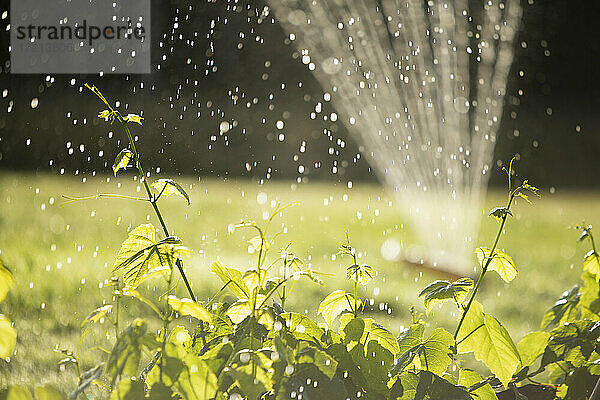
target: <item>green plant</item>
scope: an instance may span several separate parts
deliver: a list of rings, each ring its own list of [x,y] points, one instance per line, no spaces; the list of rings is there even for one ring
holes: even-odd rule
[[[345,273],[353,291],[334,290],[318,305],[317,314],[324,322],[287,309],[295,280],[304,277],[322,285],[321,275],[294,254],[288,242],[273,257],[273,250],[282,232],[271,233],[273,222],[289,206],[277,206],[262,227],[254,222],[241,222],[234,229],[251,229],[257,233],[249,242],[256,255],[254,266],[242,271],[214,261],[209,269],[223,284],[209,301],[198,303],[183,270],[182,258],[189,252],[180,239],[169,233],[157,203],[161,197],[176,193],[190,203],[185,189],[172,180],[162,179],[148,185],[127,123],[143,123],[138,115],[121,116],[95,87],[89,87],[108,108],[98,115],[111,123],[116,120],[123,126],[131,147],[118,153],[113,168],[114,173],[134,162],[148,198],[106,193],[87,197],[68,197],[68,202],[105,197],[114,197],[150,202],[165,236],[160,239],[153,224],[145,223],[131,230],[118,251],[113,268],[104,285],[110,289],[110,300],[91,312],[83,322],[81,339],[76,353],[64,349],[62,363],[75,365],[80,385],[68,396],[75,399],[95,386],[109,394],[111,399],[286,399],[293,398],[316,399],[473,399],[524,398],[530,387],[549,389],[552,396],[573,400],[586,399],[600,375],[600,258],[595,247],[591,226],[581,226],[581,240],[589,239],[592,249],[584,261],[583,284],[568,291],[543,318],[542,331],[529,333],[516,346],[505,328],[475,300],[488,271],[496,271],[507,284],[518,275],[513,259],[498,247],[516,197],[530,202],[526,193],[539,193],[527,180],[515,185],[514,159],[509,162],[507,203],[489,213],[498,220],[499,228],[490,248],[477,247],[478,279],[438,280],[428,285],[419,293],[424,302],[425,316],[413,308],[411,325],[397,336],[365,315],[365,302],[359,298],[360,288],[376,278],[372,266],[359,263],[360,253],[352,245],[347,231],[337,255],[350,261]],[[106,320],[110,325],[109,346],[93,348],[95,366],[85,372],[80,370],[84,339]],[[435,321],[426,321],[433,307],[444,302],[453,302],[459,310],[454,334],[435,325]],[[138,316],[123,321],[122,307],[136,302],[157,318],[148,320]],[[468,368],[466,353],[472,353],[492,374],[484,377]],[[161,288],[156,296],[143,294],[139,285],[149,279]],[[27,388],[11,387],[8,393],[16,398],[32,398]],[[183,279],[191,299],[177,297],[178,276]],[[176,324],[181,315],[196,321],[193,330]],[[0,279],[0,299],[5,287]],[[159,329],[148,328],[159,320]],[[538,383],[539,376],[549,383]],[[55,398],[65,398],[57,392]]]

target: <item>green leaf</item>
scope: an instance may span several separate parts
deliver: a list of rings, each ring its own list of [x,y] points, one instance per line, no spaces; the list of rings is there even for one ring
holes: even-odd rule
[[[579,303],[581,295],[579,292],[579,287],[576,285],[568,291],[565,291],[559,300],[554,305],[544,316],[541,323],[541,329],[545,329],[550,326],[555,325],[560,325],[565,322],[577,319],[578,315],[578,311],[577,306]]]
[[[419,297],[424,297],[424,304],[428,313],[435,304],[444,302],[450,300],[455,302],[459,306],[463,303],[472,287],[473,287],[473,281],[469,278],[462,278],[454,282],[451,282],[443,280],[437,280],[431,283],[424,288],[419,295]]]
[[[8,268],[4,264],[0,258],[0,303],[4,300],[8,292],[14,285],[14,279],[12,274]]]
[[[517,349],[520,355],[522,367],[526,367],[531,366],[538,357],[542,355],[550,338],[550,333],[537,331],[538,332],[532,332],[526,335],[517,345]]]
[[[11,321],[7,318],[4,315],[0,314],[0,358],[4,358],[9,357],[12,353],[16,344],[17,334],[16,330],[12,326]]]
[[[159,381],[159,382],[154,383],[150,389],[148,400],[160,400],[171,399],[173,394],[170,388],[163,383]]]
[[[470,387],[479,384],[483,380],[481,376],[476,372],[468,369],[461,369],[459,372],[459,385],[466,387]],[[485,385],[477,389],[470,392],[471,394],[475,395],[478,400],[498,400],[497,396],[489,383],[486,383]]]
[[[355,264],[347,268],[347,274],[346,279],[355,281],[362,285],[366,285],[372,280],[374,275],[373,270],[371,267],[365,264],[360,265]]]
[[[177,258],[181,258],[190,251],[181,245],[181,241],[176,237],[170,236],[156,243],[155,229],[152,224],[144,224],[137,227],[131,231],[119,250],[113,269],[113,274],[121,272],[123,277],[123,281],[130,289],[134,289],[145,280],[156,274],[166,274],[170,273],[172,265],[174,265]]]
[[[110,377],[113,385],[118,376],[123,375],[128,375],[132,376],[136,375],[138,365],[140,360],[141,348],[142,342],[146,333],[147,327],[147,323],[137,318],[129,327],[122,332],[118,340],[113,347],[106,366],[106,370]]]
[[[435,329],[427,339],[423,340],[424,324],[413,324],[409,329],[398,338],[399,350],[400,357],[394,370],[401,371],[413,362],[417,369],[427,370],[439,374],[444,373],[452,360],[451,353],[451,349],[454,345],[454,340],[452,335],[444,329],[440,328]]]
[[[370,318],[354,318],[353,314],[347,314],[343,314],[340,318],[340,332],[342,336],[342,339],[357,341],[366,345],[370,341],[376,342],[394,355],[398,354],[401,351],[397,340],[393,334]]]
[[[498,249],[495,249],[492,259],[488,267],[488,269],[496,271],[501,276],[504,281],[509,282],[513,280],[517,276],[517,271],[513,261],[509,255]],[[483,267],[489,258],[491,253],[489,249],[481,247],[476,248],[476,254],[480,265]]]
[[[465,387],[457,386],[449,382],[445,379],[428,371],[419,371],[418,375],[419,379],[415,395],[414,400],[422,400],[426,399],[437,400],[472,400],[473,398],[468,392]]]
[[[600,281],[600,262],[599,255],[594,252],[594,250],[590,250],[585,256],[583,266],[584,271],[588,271],[595,276],[597,282]]]
[[[119,383],[116,389],[112,391],[110,396],[110,400],[136,400],[143,399],[145,394],[144,389],[144,382],[137,380],[134,378],[130,378],[126,379],[122,379]]]
[[[128,149],[122,149],[117,155],[113,164],[112,168],[115,176],[120,169],[126,169],[134,155],[133,152]]]
[[[496,375],[503,385],[506,385],[512,377],[520,363],[519,354],[510,336],[506,330],[493,316],[484,313],[482,305],[478,301],[473,301],[470,308],[467,313],[457,339],[458,347],[458,351],[463,352],[473,352],[476,358],[481,361]]]
[[[264,393],[273,389],[273,382],[272,377],[273,373],[272,364],[272,360],[263,353],[258,351],[252,352],[248,349],[238,352],[238,361],[234,362],[228,373],[232,377],[236,380],[241,391],[245,394],[248,399],[259,399]]]
[[[495,207],[490,211],[489,216],[493,216],[495,218],[499,221],[505,216],[507,215],[511,215],[512,217],[512,214],[509,209],[508,209],[504,207]]]
[[[33,400],[31,393],[27,387],[20,385],[11,385],[4,391],[0,391],[0,398],[8,400]]]
[[[286,327],[296,339],[300,340],[315,341],[319,343],[325,331],[316,324],[316,323],[306,316],[301,314],[289,312],[280,314],[279,317],[283,319]]]
[[[600,287],[593,274],[587,271],[584,271],[581,276],[584,285],[579,290],[580,295],[581,315],[581,319],[600,319]]]
[[[125,122],[131,122],[136,123],[140,125],[142,125],[142,121],[144,118],[136,114],[129,113],[127,116],[122,117]]]
[[[336,290],[327,296],[320,304],[316,313],[323,316],[328,325],[331,327],[335,319],[344,311],[352,311],[355,305],[356,304],[360,304],[360,300],[342,290]]]
[[[199,320],[211,323],[212,319],[211,315],[201,304],[197,303],[190,299],[186,298],[179,299],[175,296],[171,295],[168,298],[168,304],[177,312],[182,315],[188,315],[193,317]]]
[[[99,322],[102,318],[112,310],[112,305],[106,305],[101,307],[100,307],[91,312],[84,320],[81,324],[81,327],[83,327],[87,324],[91,324]]]
[[[226,313],[230,318],[234,324],[239,324],[246,318],[251,315],[252,311],[252,307],[248,300],[249,299],[243,299],[236,302],[229,307]]]
[[[314,347],[310,346],[306,342],[299,348],[298,353],[297,362],[300,364],[304,363],[307,364],[311,364],[318,368],[322,373],[330,379],[332,379],[336,371],[338,363],[335,359],[328,354]]]
[[[432,333],[421,345],[419,352],[418,350],[421,366],[424,369],[440,375],[445,372],[452,360],[450,348],[454,346],[454,340],[452,334],[442,328],[437,328]]]
[[[579,320],[574,322],[568,322],[554,329],[550,332],[551,336],[545,352],[544,353],[541,364],[543,366],[560,361],[567,361],[576,366],[580,366],[591,356],[595,349],[597,344],[597,340],[600,335],[600,321]]]
[[[250,268],[243,274],[242,279],[249,291],[250,296],[257,293],[262,289],[263,289],[266,282],[267,271],[263,269],[260,269],[260,273],[256,268]]]
[[[161,195],[167,197],[174,194],[180,196],[186,200],[189,206],[190,200],[189,196],[186,192],[178,183],[171,179],[160,179],[154,182],[151,186]]]
[[[36,400],[66,400],[67,398],[59,389],[52,385],[48,384],[47,385],[35,387],[34,392]]]
[[[224,266],[219,262],[215,262],[210,265],[210,270],[220,278],[224,285],[227,285],[228,289],[239,299],[245,299],[249,298],[249,294],[250,292],[243,280],[241,272],[236,269],[232,268],[228,268]]]

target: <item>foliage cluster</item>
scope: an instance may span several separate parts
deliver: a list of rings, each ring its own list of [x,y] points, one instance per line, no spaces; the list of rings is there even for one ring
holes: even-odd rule
[[[475,299],[487,272],[494,271],[508,284],[518,273],[512,258],[497,246],[517,197],[529,201],[527,194],[539,191],[525,180],[516,186],[512,160],[507,171],[508,193],[506,206],[494,208],[489,214],[498,220],[498,232],[490,248],[476,248],[479,272],[477,281],[465,277],[456,281],[437,280],[421,290],[426,314],[413,310],[410,327],[396,335],[363,313],[366,303],[359,293],[374,277],[373,267],[358,262],[358,254],[347,234],[337,253],[348,260],[346,279],[352,283],[353,292],[333,290],[318,306],[317,313],[324,323],[287,309],[286,303],[297,279],[307,279],[322,285],[321,275],[293,253],[289,244],[273,254],[280,233],[271,234],[273,220],[287,208],[278,206],[263,227],[253,222],[242,222],[235,229],[253,229],[257,235],[249,241],[257,257],[254,266],[243,271],[215,262],[210,267],[223,286],[208,302],[198,302],[186,277],[182,260],[189,252],[180,239],[170,233],[158,206],[159,199],[175,194],[190,202],[187,192],[173,180],[164,179],[148,184],[128,123],[142,124],[143,117],[131,114],[124,117],[110,105],[97,88],[88,86],[108,108],[98,115],[109,122],[122,124],[130,144],[117,155],[113,168],[114,174],[133,163],[146,190],[147,199],[108,193],[82,198],[69,197],[69,202],[102,197],[122,197],[150,203],[165,235],[161,238],[152,224],[146,223],[132,229],[119,250],[110,276],[105,283],[112,291],[110,302],[95,309],[83,322],[78,351],[64,351],[63,364],[75,366],[80,384],[67,396],[74,399],[96,387],[114,399],[353,399],[498,399],[509,393],[516,399],[526,399],[525,388],[530,385],[550,389],[551,395],[566,399],[587,399],[600,375],[600,258],[596,250],[591,226],[581,226],[581,240],[589,240],[592,247],[583,264],[582,284],[565,293],[544,317],[540,331],[529,333],[516,345],[503,325]],[[87,335],[106,321],[115,333],[107,348],[97,347],[96,366],[81,372],[81,348]],[[459,311],[454,333],[425,322],[431,309],[444,302],[454,303]],[[121,321],[122,308],[129,302],[139,302],[162,321],[159,331],[153,331],[146,320]],[[12,386],[0,395],[12,399],[32,399],[31,393],[24,387]],[[37,399],[62,399],[68,397],[52,387],[35,388]],[[0,301],[12,283],[12,276],[0,264]],[[149,278],[160,290],[155,299],[145,296],[137,288]],[[467,367],[467,352],[484,365],[485,376]],[[0,339],[0,355],[6,358],[12,351],[14,336],[10,343]],[[190,298],[175,296],[180,279],[184,282]],[[183,326],[184,319],[196,321],[194,330]],[[1,316],[0,329],[8,331]],[[548,384],[536,382],[539,376]]]

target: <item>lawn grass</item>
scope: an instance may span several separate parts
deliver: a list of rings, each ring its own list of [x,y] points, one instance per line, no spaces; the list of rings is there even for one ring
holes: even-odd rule
[[[15,274],[16,285],[0,307],[0,311],[14,321],[19,334],[16,352],[9,362],[0,361],[0,387],[13,382],[37,383],[54,382],[67,389],[75,386],[75,375],[70,367],[64,370],[56,365],[61,355],[53,351],[54,347],[76,350],[81,322],[89,312],[109,300],[110,290],[99,286],[110,274],[116,252],[131,228],[148,221],[159,226],[148,203],[116,199],[89,200],[59,207],[63,194],[82,196],[105,192],[143,195],[143,190],[131,175],[87,177],[22,174],[0,171],[0,256]],[[350,288],[344,278],[348,261],[334,256],[347,228],[354,246],[362,250],[361,261],[375,267],[378,276],[359,295],[373,299],[373,317],[396,333],[410,322],[410,305],[424,312],[417,292],[438,276],[395,262],[385,261],[380,254],[381,244],[390,237],[407,244],[415,241],[410,224],[401,207],[377,184],[357,183],[349,190],[345,184],[317,183],[297,185],[292,182],[270,182],[264,185],[246,181],[180,178],[179,182],[187,189],[193,202],[188,207],[183,199],[171,197],[160,202],[167,224],[193,252],[185,261],[186,270],[198,297],[204,301],[220,287],[219,281],[209,273],[209,264],[218,259],[227,265],[244,269],[254,261],[255,255],[248,253],[248,242],[255,232],[240,230],[231,231],[231,225],[244,220],[263,221],[277,203],[299,202],[277,219],[273,232],[286,228],[275,247],[280,248],[291,242],[293,251],[316,269],[334,275],[325,279],[325,287],[298,280],[289,302],[290,308],[314,315],[320,300],[335,288]],[[537,328],[544,312],[560,294],[578,281],[583,254],[588,251],[587,244],[576,244],[577,232],[569,228],[585,219],[589,224],[600,220],[600,193],[558,191],[553,195],[542,189],[543,195],[533,207],[521,201],[516,206],[500,244],[514,259],[520,272],[512,284],[506,284],[497,276],[491,274],[482,288],[479,300],[487,311],[501,320],[516,342],[528,331]],[[455,325],[455,308],[448,304],[425,317],[430,324],[440,323],[450,329]],[[483,221],[479,239],[480,244],[490,246],[498,224],[491,218]],[[101,342],[109,330],[100,330],[86,338],[84,349]],[[486,201],[486,209],[504,203],[504,193],[492,192]],[[93,366],[95,359],[95,350],[83,353],[82,368]],[[127,311],[130,315],[146,315],[145,310],[131,305]],[[142,290],[158,291],[151,280]],[[178,295],[185,296],[185,288],[181,283]]]

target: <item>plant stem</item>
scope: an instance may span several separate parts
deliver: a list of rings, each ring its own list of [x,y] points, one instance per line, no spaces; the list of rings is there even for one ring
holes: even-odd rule
[[[469,301],[464,309],[454,334],[454,341],[456,342],[459,333],[466,316],[474,300],[483,279],[493,258],[494,253],[497,246],[508,216],[508,213],[513,200],[517,192],[520,188],[520,187],[510,192],[509,199],[506,207],[506,211],[502,217],[501,223],[494,242],[487,260],[484,265],[473,290],[470,297]]]
[[[282,291],[281,304],[282,309],[286,310],[285,309],[286,293],[286,284],[284,284],[283,287]],[[287,259],[285,259],[283,260],[284,266],[284,282],[288,281],[287,280]]]
[[[131,133],[126,123],[123,119],[119,112],[115,112],[118,120],[124,128],[128,138],[134,157],[141,181],[143,182],[146,193],[151,204],[166,236],[170,236],[169,232],[156,202],[157,200],[153,195],[147,182],[145,174]],[[196,299],[183,268],[183,262],[177,257],[176,264],[185,284],[191,298],[196,303]]]

